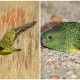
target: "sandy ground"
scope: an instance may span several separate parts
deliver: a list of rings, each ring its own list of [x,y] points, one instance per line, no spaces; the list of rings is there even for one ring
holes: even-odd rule
[[[41,78],[48,78],[55,79],[53,78],[60,79],[79,79],[80,77],[80,52],[74,53],[65,53],[52,50],[46,48],[42,48],[41,51],[41,65],[42,63],[41,72]],[[49,21],[50,17],[53,15],[59,15],[69,20],[70,21],[77,21],[78,18],[80,18],[80,2],[77,1],[73,2],[68,1],[70,2],[65,1],[67,2],[62,1],[58,2],[60,1],[57,2],[55,1],[53,2],[42,2],[42,6],[41,7],[42,11],[40,12],[42,12],[41,15],[42,18],[41,19],[42,24],[41,24],[42,26]]]

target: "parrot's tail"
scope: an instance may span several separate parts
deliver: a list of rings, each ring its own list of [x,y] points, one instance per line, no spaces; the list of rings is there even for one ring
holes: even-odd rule
[[[19,34],[23,32],[32,27],[36,24],[36,21],[32,21],[34,22],[30,22],[26,24],[24,24],[16,28],[14,28],[15,32],[17,32],[17,34]]]

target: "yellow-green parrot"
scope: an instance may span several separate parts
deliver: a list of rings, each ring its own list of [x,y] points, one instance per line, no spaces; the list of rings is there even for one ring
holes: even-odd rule
[[[32,21],[34,22],[31,22],[21,25],[20,26],[7,31],[2,38],[0,42],[0,53],[1,55],[5,55],[9,54],[13,52],[20,51],[22,49],[17,49],[13,47],[14,42],[18,35],[23,32],[30,28],[34,25],[35,25],[36,21]]]

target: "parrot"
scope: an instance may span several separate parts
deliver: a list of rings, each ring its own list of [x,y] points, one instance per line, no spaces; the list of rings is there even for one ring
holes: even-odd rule
[[[78,22],[61,22],[61,23],[55,26],[48,30],[41,33],[41,42],[43,46],[49,49],[50,49],[61,52],[70,52],[68,53],[72,52],[76,52],[80,51],[80,23]]]
[[[14,42],[15,40],[18,36],[19,35],[23,32],[30,28],[36,24],[36,21],[31,21],[33,22],[26,23],[19,26],[11,29],[5,32],[5,33],[0,41],[0,55],[7,55],[14,52],[19,51],[22,49],[17,49],[13,47]]]

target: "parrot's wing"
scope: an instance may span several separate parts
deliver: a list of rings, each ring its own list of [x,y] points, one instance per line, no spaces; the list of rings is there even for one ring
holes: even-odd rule
[[[1,41],[0,40],[0,45],[1,49],[4,48],[8,48],[12,46],[14,42],[15,38],[15,31],[11,30],[10,30],[6,32],[3,37]]]
[[[14,41],[19,34],[30,28],[34,25],[35,25],[36,21],[31,22],[26,24],[24,24],[16,28],[10,29],[12,30],[7,31],[0,42],[0,47],[3,48],[8,48],[12,46],[13,46]]]

